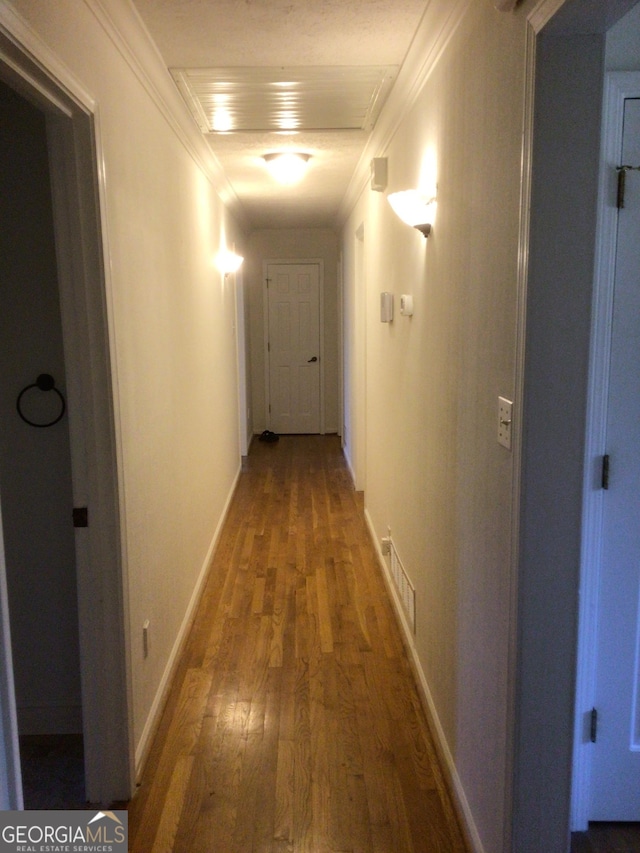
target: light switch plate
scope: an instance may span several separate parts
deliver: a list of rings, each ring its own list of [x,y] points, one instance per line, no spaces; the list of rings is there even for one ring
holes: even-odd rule
[[[498,443],[507,449],[511,451],[512,441],[512,416],[513,402],[503,397],[499,397],[498,416]]]

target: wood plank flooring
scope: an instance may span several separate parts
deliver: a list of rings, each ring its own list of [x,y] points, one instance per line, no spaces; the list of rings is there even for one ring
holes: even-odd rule
[[[129,806],[130,851],[137,853],[468,853],[438,762],[402,641],[365,525],[360,494],[354,492],[336,436],[283,436],[277,444],[254,443],[239,482],[203,596],[136,796]]]
[[[587,832],[572,834],[571,853],[640,853],[640,823],[591,823]]]

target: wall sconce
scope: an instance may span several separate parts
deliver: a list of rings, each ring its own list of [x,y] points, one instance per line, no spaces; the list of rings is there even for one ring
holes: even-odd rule
[[[300,152],[287,151],[283,152],[277,152],[265,155],[263,158],[271,174],[279,183],[286,184],[294,184],[301,180],[306,170],[311,155]]]
[[[428,198],[418,190],[407,190],[390,194],[387,198],[395,213],[407,224],[417,229],[427,238],[430,233],[435,213],[436,197]]]
[[[237,272],[243,261],[243,257],[236,254],[235,252],[227,250],[221,250],[218,254],[216,260],[216,265],[218,269],[225,277],[229,274]]]

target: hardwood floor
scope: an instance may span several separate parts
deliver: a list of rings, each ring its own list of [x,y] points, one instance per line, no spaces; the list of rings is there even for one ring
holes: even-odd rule
[[[640,823],[594,823],[589,826],[588,832],[582,833],[573,833],[572,838],[571,853],[640,853]]]
[[[194,625],[177,673],[138,792],[128,809],[131,853],[250,853],[468,853],[445,785],[402,642],[365,524],[360,496],[354,492],[336,436],[283,437],[274,445],[255,441],[238,486]]]

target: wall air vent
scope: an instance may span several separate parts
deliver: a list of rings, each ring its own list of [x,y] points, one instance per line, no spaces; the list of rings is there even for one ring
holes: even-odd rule
[[[410,627],[411,631],[415,633],[415,590],[398,555],[395,545],[391,539],[389,539],[389,547],[391,575]]]

